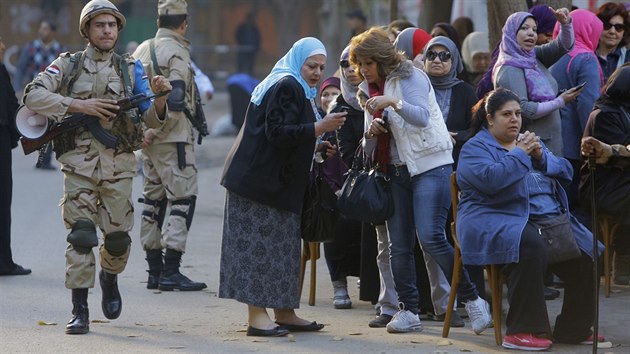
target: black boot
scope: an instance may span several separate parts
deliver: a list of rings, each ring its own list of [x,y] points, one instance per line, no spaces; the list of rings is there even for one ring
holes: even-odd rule
[[[157,289],[161,272],[163,265],[162,257],[163,257],[161,249],[155,250],[146,250],[146,259],[148,263],[149,268],[148,273],[147,289]]]
[[[73,305],[72,316],[66,327],[66,334],[85,334],[89,332],[89,313],[87,300],[88,292],[88,288],[82,288],[80,289],[72,289],[72,301]]]
[[[115,319],[119,317],[122,309],[122,301],[117,284],[117,275],[106,272],[101,269],[99,276],[100,283],[102,290],[102,311],[106,318],[111,319]]]
[[[166,291],[171,291],[175,289],[182,291],[195,291],[202,290],[208,286],[202,282],[194,282],[179,272],[182,253],[171,249],[166,249],[164,256],[164,264],[159,281],[159,290]]]

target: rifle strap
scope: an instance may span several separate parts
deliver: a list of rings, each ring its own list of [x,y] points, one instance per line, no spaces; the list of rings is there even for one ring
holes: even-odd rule
[[[70,56],[70,66],[68,71],[67,69],[68,74],[64,74],[60,86],[59,93],[64,96],[68,96],[70,94],[72,87],[80,75],[84,60],[85,60],[85,51],[79,51]]]
[[[153,39],[150,39],[149,44],[150,55],[154,71],[156,75],[163,75],[158,62],[155,51],[155,38],[151,38]]]

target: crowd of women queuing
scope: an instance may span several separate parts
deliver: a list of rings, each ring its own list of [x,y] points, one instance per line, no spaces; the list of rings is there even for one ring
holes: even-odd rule
[[[607,2],[594,14],[585,10],[554,9],[542,6],[508,16],[497,48],[490,54],[487,33],[475,32],[466,20],[457,27],[440,22],[428,32],[402,20],[385,27],[374,27],[353,37],[341,55],[337,75],[321,81],[327,56],[325,45],[312,36],[298,40],[253,92],[245,122],[227,158],[221,183],[226,189],[219,295],[248,305],[248,336],[283,336],[293,331],[320,331],[325,325],[299,317],[300,222],[303,198],[314,164],[323,163],[326,181],[337,195],[357,151],[377,165],[389,180],[395,212],[382,224],[374,225],[339,217],[333,242],[323,245],[333,287],[333,306],[338,309],[352,308],[347,277],[360,276],[360,298],[375,303],[376,317],[367,325],[384,328],[391,333],[422,331],[421,314],[443,321],[454,268],[454,250],[449,226],[452,218],[450,177],[454,170],[461,193],[457,216],[457,233],[464,265],[457,291],[458,302],[464,309],[474,333],[479,334],[493,324],[485,292],[483,265],[501,264],[509,292],[504,348],[545,351],[554,342],[576,344],[604,340],[593,336],[592,261],[602,250],[595,251],[579,179],[595,178],[602,210],[620,224],[628,224],[630,193],[615,193],[630,188],[628,164],[616,158],[630,140],[630,68],[625,46],[630,20],[624,5]],[[580,254],[560,262],[549,262],[537,223],[559,217],[567,219]],[[549,337],[544,274],[551,272],[564,283],[564,303]],[[621,233],[615,237],[615,283],[629,284],[630,238]],[[593,177],[582,166],[582,153],[597,153],[599,164]],[[455,311],[450,326],[466,326]],[[580,146],[583,135],[590,137]],[[273,320],[266,309],[273,309]]]

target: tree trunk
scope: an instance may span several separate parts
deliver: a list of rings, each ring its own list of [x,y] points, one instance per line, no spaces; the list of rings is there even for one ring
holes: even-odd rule
[[[492,51],[501,38],[503,25],[504,25],[507,18],[513,13],[521,11],[528,11],[526,1],[520,0],[487,0],[488,26],[490,48]]]
[[[436,22],[444,22],[451,23],[450,19],[453,1],[454,0],[423,0],[423,9],[420,13],[418,21],[418,28],[422,28],[429,32],[430,32]]]

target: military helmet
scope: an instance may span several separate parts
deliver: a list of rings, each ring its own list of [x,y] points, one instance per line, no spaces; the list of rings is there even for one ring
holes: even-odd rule
[[[93,18],[101,14],[111,14],[118,20],[120,25],[119,30],[121,30],[126,25],[126,20],[124,16],[117,8],[114,4],[107,0],[91,0],[84,6],[81,12],[80,18],[79,29],[80,33],[83,37],[87,38],[87,34],[84,32],[84,28],[87,22]]]

